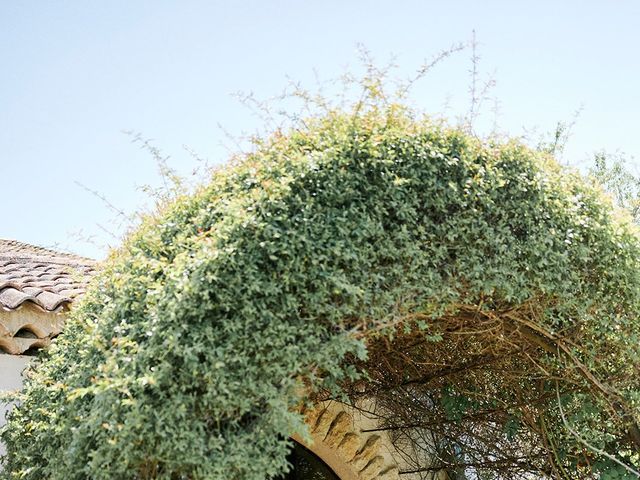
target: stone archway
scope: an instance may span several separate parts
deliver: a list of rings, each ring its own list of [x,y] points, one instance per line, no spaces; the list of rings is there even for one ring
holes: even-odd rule
[[[387,436],[365,431],[375,422],[355,409],[335,402],[323,402],[314,409],[306,413],[306,419],[313,441],[310,445],[297,435],[292,438],[303,445],[330,467],[341,480],[399,480],[399,468],[392,455],[392,446]]]

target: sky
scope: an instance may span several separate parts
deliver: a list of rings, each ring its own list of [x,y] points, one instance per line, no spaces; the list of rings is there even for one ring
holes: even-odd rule
[[[214,164],[223,164],[237,147],[231,137],[263,128],[265,123],[232,94],[243,91],[265,99],[279,94],[291,79],[309,88],[360,67],[358,51],[362,44],[381,65],[394,59],[396,76],[409,78],[423,62],[455,43],[469,42],[475,30],[480,82],[493,78],[496,84],[489,94],[497,99],[499,129],[512,135],[551,132],[558,122],[575,122],[563,161],[586,169],[595,151],[624,152],[634,167],[640,157],[639,113],[640,105],[640,2],[635,0],[440,1],[276,0],[199,1],[195,0],[25,1],[0,0],[0,237],[69,251],[94,258],[104,258],[108,247],[118,246],[122,224],[117,209],[128,214],[144,208],[150,201],[143,187],[162,184],[155,159],[126,131],[135,132],[161,150],[170,166],[186,177],[201,163],[188,150]],[[468,111],[471,55],[468,48],[440,64],[415,88],[411,100],[422,109],[454,119]],[[486,108],[479,125],[493,121],[493,108]]]

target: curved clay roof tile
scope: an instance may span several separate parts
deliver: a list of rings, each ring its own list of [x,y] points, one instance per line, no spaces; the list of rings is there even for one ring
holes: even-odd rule
[[[46,311],[54,311],[69,304],[76,297],[84,293],[86,285],[94,272],[95,264],[93,260],[78,256],[59,252],[15,241],[0,239],[0,307],[4,310],[15,310],[19,308],[26,302],[30,302]]]

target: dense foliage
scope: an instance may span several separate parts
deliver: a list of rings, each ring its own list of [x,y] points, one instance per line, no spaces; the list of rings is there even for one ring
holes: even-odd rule
[[[608,201],[577,175],[563,172],[551,158],[514,142],[491,144],[417,116],[395,104],[348,112],[331,111],[259,143],[254,153],[215,173],[207,187],[173,202],[145,222],[109,260],[61,335],[31,376],[2,436],[8,447],[3,477],[15,479],[189,479],[262,480],[285,471],[289,434],[305,431],[299,409],[301,394],[312,399],[326,395],[377,395],[387,426],[410,435],[433,431],[429,446],[439,450],[439,467],[458,475],[501,475],[509,479],[528,472],[559,478],[623,478],[638,461],[639,381],[640,242],[625,216],[615,219]],[[430,411],[442,412],[448,426],[425,423]],[[432,461],[416,456],[416,471],[432,469]]]

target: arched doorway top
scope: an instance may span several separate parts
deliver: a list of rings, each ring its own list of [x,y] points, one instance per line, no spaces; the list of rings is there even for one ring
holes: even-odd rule
[[[381,435],[365,431],[364,424],[367,420],[360,414],[350,407],[334,402],[324,402],[306,414],[306,421],[309,427],[313,442],[309,444],[297,435],[292,438],[303,445],[324,462],[337,475],[340,480],[400,480],[398,467],[391,454],[392,448],[387,439]]]

